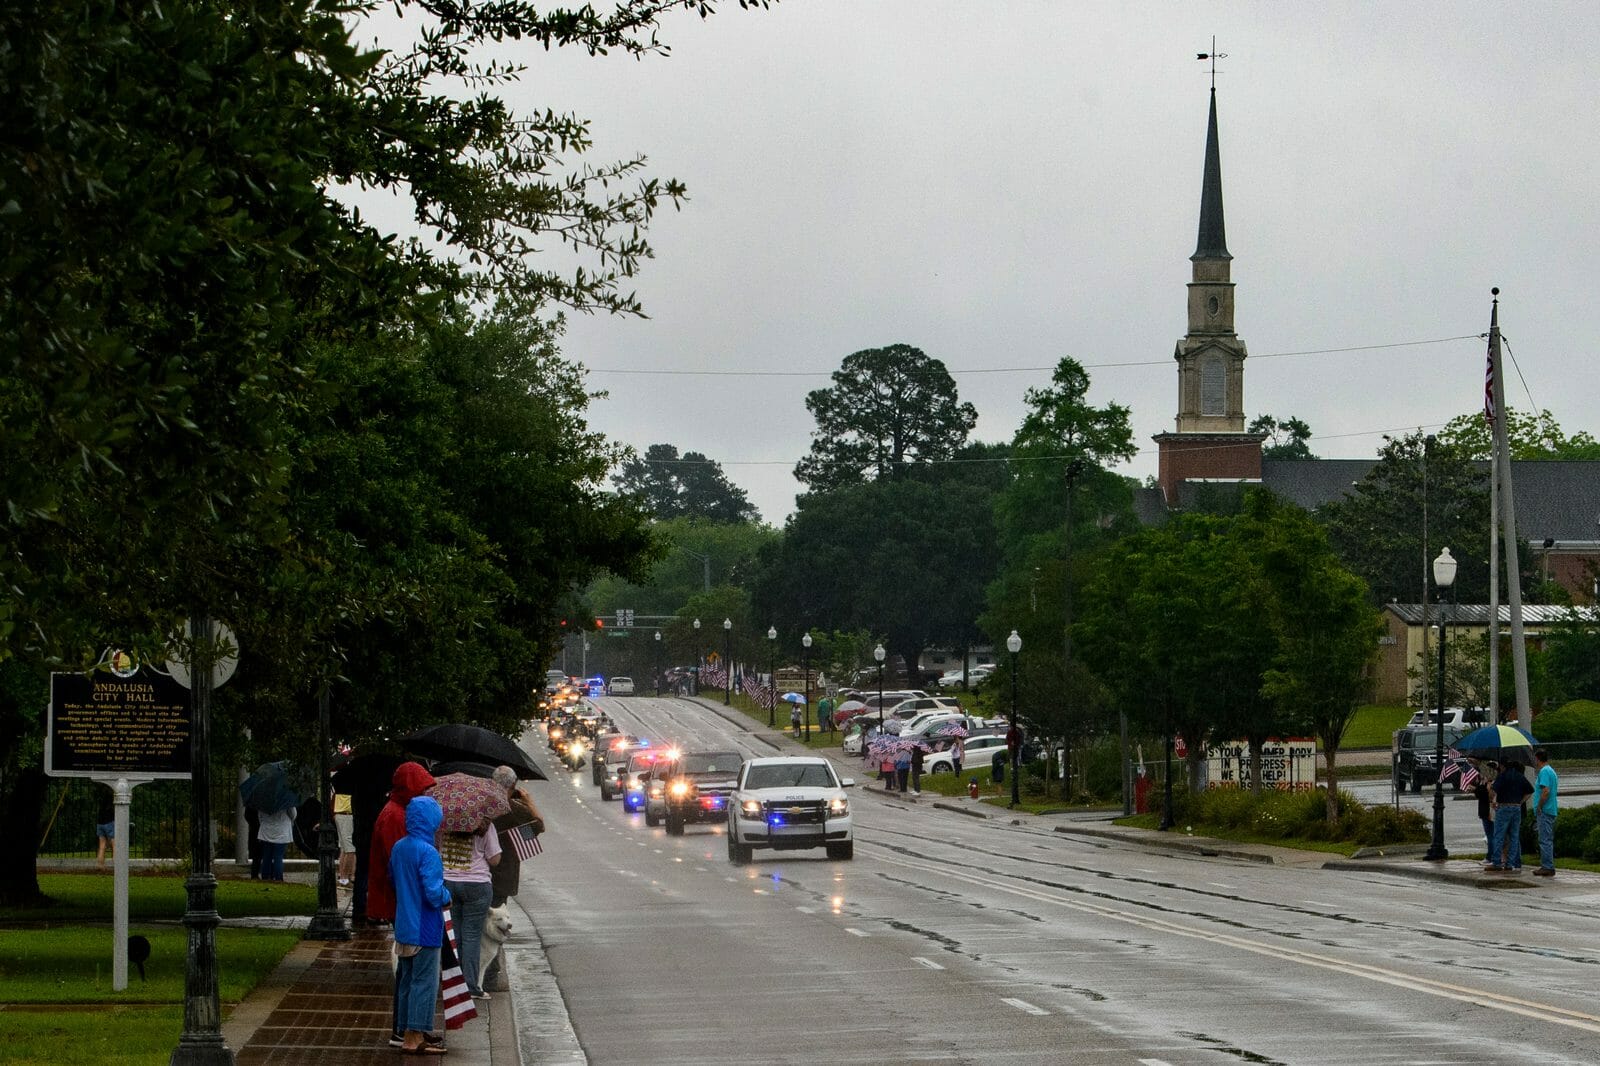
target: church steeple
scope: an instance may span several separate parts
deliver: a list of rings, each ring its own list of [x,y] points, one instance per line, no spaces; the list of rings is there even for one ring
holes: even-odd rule
[[[1234,329],[1234,286],[1225,235],[1216,96],[1214,83],[1210,100],[1197,245],[1191,260],[1191,280],[1187,286],[1188,331],[1175,347],[1174,356],[1179,372],[1179,399],[1175,432],[1158,435],[1159,455],[1158,478],[1168,507],[1180,506],[1183,485],[1197,480],[1256,481],[1261,477],[1261,447],[1265,434],[1246,432],[1243,405],[1243,365],[1248,353]]]
[[[1201,206],[1196,250],[1190,260],[1211,259],[1232,259],[1226,248],[1224,213],[1217,127],[1217,110],[1215,88],[1211,90],[1209,118],[1205,156]]]

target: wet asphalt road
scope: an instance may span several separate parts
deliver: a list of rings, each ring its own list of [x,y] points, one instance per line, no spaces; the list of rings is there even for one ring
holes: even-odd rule
[[[840,764],[861,782],[851,795],[858,839],[853,862],[832,862],[818,852],[759,853],[751,868],[729,866],[721,827],[692,826],[678,839],[601,799],[587,770],[569,776],[546,755],[553,779],[534,792],[548,824],[545,854],[527,864],[519,901],[534,917],[576,1039],[592,1063],[1170,1063],[1474,1063],[1487,1061],[1600,1062],[1600,1010],[1592,994],[1600,975],[1600,878],[1568,877],[1527,890],[1495,890],[1395,876],[1196,858],[1056,833],[1046,824],[983,820],[872,791],[854,759]],[[734,748],[755,756],[788,746],[745,730],[742,719],[688,701],[639,697],[598,701],[627,730],[692,747]],[[559,1019],[518,1016],[521,1025],[551,1025]],[[1454,804],[1462,822],[1476,823],[1467,804]],[[543,755],[542,732],[529,745]]]

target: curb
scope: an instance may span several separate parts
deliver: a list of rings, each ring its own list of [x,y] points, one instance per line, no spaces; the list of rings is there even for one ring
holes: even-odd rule
[[[1120,831],[1110,831],[1079,827],[1058,825],[1052,828],[1054,832],[1070,835],[1077,835],[1199,855],[1203,857],[1220,857],[1268,864],[1279,865],[1278,859],[1273,854],[1231,848],[1220,842],[1204,838],[1175,837],[1171,838],[1157,838]]]
[[[942,802],[934,802],[930,805],[936,809],[949,811],[984,820],[990,820],[991,816],[983,812]]]
[[[1517,889],[1534,889],[1540,886],[1532,880],[1515,877],[1497,877],[1487,874],[1438,869],[1430,864],[1420,864],[1336,859],[1323,863],[1323,869],[1356,872],[1375,872],[1427,880],[1440,881],[1488,890]]]

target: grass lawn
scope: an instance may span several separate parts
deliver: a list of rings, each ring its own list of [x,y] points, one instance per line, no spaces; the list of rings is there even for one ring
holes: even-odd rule
[[[112,877],[106,874],[58,874],[40,876],[41,889],[58,903],[44,910],[0,910],[0,1056],[0,1060],[20,1066],[160,1066],[167,1063],[182,1031],[187,932],[178,922],[185,908],[183,876],[170,874],[131,877],[129,892],[131,931],[147,938],[152,946],[144,981],[131,966],[129,987],[121,992],[112,991]],[[268,975],[301,938],[299,930],[219,928],[216,939],[220,999],[226,1005],[237,1003]],[[223,917],[302,915],[315,909],[315,890],[309,885],[225,881],[218,884],[217,905]]]
[[[4,1061],[12,1066],[102,1066],[113,1063],[119,1066],[166,1066],[183,1030],[181,1006],[100,1006],[92,1011],[13,1008],[0,1011],[0,1046],[4,1046]]]
[[[49,926],[90,921],[111,922],[113,878],[109,873],[88,874],[44,874],[39,876],[40,890],[55,901],[55,906],[38,909],[0,908],[0,926],[11,925]],[[304,884],[222,880],[217,883],[216,906],[221,917],[310,915],[316,911],[316,887]],[[129,884],[129,918],[133,923],[181,919],[186,903],[184,876],[177,874],[130,875]]]
[[[1341,740],[1341,749],[1381,748],[1388,749],[1392,746],[1394,732],[1404,726],[1414,712],[1413,708],[1405,706],[1363,705],[1357,711],[1349,723]]]

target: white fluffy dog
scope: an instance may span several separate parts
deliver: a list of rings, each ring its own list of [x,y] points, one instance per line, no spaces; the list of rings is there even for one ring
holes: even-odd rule
[[[498,907],[492,907],[487,913],[482,934],[480,953],[479,987],[481,987],[484,976],[495,961],[500,951],[502,943],[510,936],[513,925],[508,915],[508,908],[503,905]]]

